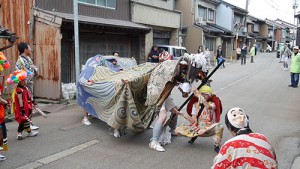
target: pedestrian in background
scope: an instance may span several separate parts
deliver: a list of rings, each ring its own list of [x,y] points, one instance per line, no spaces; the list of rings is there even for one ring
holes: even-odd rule
[[[255,54],[256,56],[256,44],[253,44],[252,48],[250,50],[250,54],[251,58],[250,63],[254,63],[254,59],[253,61]]]
[[[291,53],[292,53],[288,46],[287,45],[286,43],[284,46],[284,48],[281,61],[282,61],[284,69],[283,67],[284,72],[285,71],[289,70],[288,69],[288,62],[287,62],[290,55],[291,57]]]
[[[275,152],[272,146],[268,140],[264,135],[258,133],[254,133],[249,126],[249,116],[240,108],[236,107],[230,109],[225,116],[225,123],[229,131],[233,137],[224,144],[221,148],[217,156],[215,157],[214,162],[212,169],[237,168],[252,168],[277,169],[278,165]]]
[[[206,59],[208,68],[211,68],[211,63],[210,59],[211,55],[208,47],[207,46],[204,52],[205,58]]]
[[[298,53],[299,51],[299,47],[297,46],[296,45],[293,49],[293,53],[291,57],[290,73],[291,83],[291,84],[287,86],[291,87],[296,88],[298,87],[299,80],[300,66],[300,54]]]
[[[202,46],[200,45],[197,51],[198,55],[199,54],[203,52]]]
[[[148,56],[148,60],[152,63],[159,63],[159,51],[157,46],[153,46],[151,51]]]
[[[237,58],[237,60],[239,60],[241,56],[241,48],[238,46],[236,50]]]
[[[280,60],[279,63],[282,63],[282,57],[284,50],[284,46],[286,45],[281,45],[279,49]]]
[[[243,46],[241,50],[241,65],[245,64],[244,65],[247,63],[246,62],[247,48],[246,44],[243,44]]]
[[[218,65],[220,63],[221,63],[222,60],[224,60],[223,55],[223,51],[221,45],[219,45],[217,50],[216,53],[216,57]],[[224,61],[223,63],[223,68],[225,68]]]

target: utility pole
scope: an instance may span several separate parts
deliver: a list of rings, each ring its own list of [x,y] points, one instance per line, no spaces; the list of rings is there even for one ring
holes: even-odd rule
[[[79,60],[79,35],[78,31],[79,33],[78,22],[78,2],[77,0],[73,0],[73,4],[74,20],[74,31],[75,47],[75,77],[77,83],[79,79],[80,70],[79,67],[80,69]]]
[[[296,25],[295,19],[296,11],[297,7],[298,9],[298,5],[297,0],[294,0],[294,3],[292,7],[293,7],[294,11],[294,16],[293,17],[294,21],[294,25]],[[296,32],[294,32],[296,30],[293,29],[293,32],[293,33],[296,38],[296,34],[295,36]],[[295,41],[293,38],[293,47],[295,45]]]
[[[245,8],[247,12],[246,16],[245,17],[244,27],[246,28],[246,35],[249,35],[248,34],[248,29],[247,24],[247,20],[248,12],[249,14],[248,8],[250,1],[251,0],[246,0],[246,8]],[[245,37],[244,44],[246,44],[246,39]],[[247,37],[248,36],[246,36],[246,37]]]

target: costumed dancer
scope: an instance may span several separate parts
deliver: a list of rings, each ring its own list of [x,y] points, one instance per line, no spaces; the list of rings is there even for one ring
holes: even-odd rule
[[[29,45],[25,42],[22,42],[18,44],[18,46],[19,56],[15,66],[16,71],[17,70],[22,70],[24,69],[33,73],[33,77],[37,77],[38,75],[38,68],[34,64],[30,57],[31,57],[31,49]],[[26,83],[28,88],[31,93],[32,98],[33,96],[33,87],[34,81],[33,83],[33,78],[28,78]],[[34,125],[35,124],[31,123],[30,126],[33,130],[39,129],[39,127]],[[34,105],[36,105],[36,103],[34,100]]]
[[[3,99],[2,96],[1,89],[0,92],[0,162],[5,160],[6,158],[3,154],[2,156],[2,151],[6,151],[8,150],[7,141],[7,132],[5,122],[5,108],[9,106],[8,105],[9,102]],[[1,87],[2,89],[2,86]]]
[[[275,152],[272,146],[264,135],[258,133],[254,133],[249,126],[249,118],[245,112],[240,108],[236,107],[230,109],[225,116],[225,123],[228,129],[233,137],[224,144],[221,148],[217,156],[215,157],[214,162],[212,169],[237,168],[254,168],[277,169],[278,165]]]
[[[215,122],[218,123],[220,122],[220,118],[223,110],[221,99],[220,101],[219,97],[212,93],[212,90],[210,86],[206,85],[205,85],[201,87],[201,91],[199,92],[208,93],[210,94],[207,97],[207,102],[213,102],[215,106]],[[194,98],[193,96],[187,106],[187,114],[192,117],[192,111],[194,104],[198,102],[198,97],[194,96]],[[193,143],[197,138],[198,137],[194,137],[189,140],[189,143]],[[195,116],[194,119],[196,119]]]
[[[30,127],[31,120],[30,119],[32,115],[33,106],[32,101],[32,97],[29,90],[26,86],[27,81],[27,77],[31,78],[33,77],[33,73],[29,71],[23,70],[16,70],[12,75],[11,73],[6,81],[6,84],[12,84],[16,83],[18,85],[13,89],[12,96],[12,107],[11,111],[15,114],[15,119],[19,124],[17,132],[17,137],[18,141],[23,139],[22,133],[24,130],[27,132],[27,136],[30,137],[35,136],[39,133],[38,132],[37,130],[33,131]]]
[[[182,113],[178,111],[178,109],[175,104],[173,99],[170,95],[164,102],[160,110],[158,117],[158,119],[155,124],[153,128],[153,135],[151,139],[150,140],[149,146],[150,148],[160,152],[164,152],[165,150],[162,146],[162,145],[159,141],[160,137],[161,137],[164,130],[164,126],[167,121],[167,113],[170,112],[177,115],[175,116],[169,125],[171,129],[170,132],[172,135],[176,135],[175,130],[177,123],[177,116],[178,114],[182,114]],[[186,82],[187,83],[182,83],[179,85],[179,89],[182,93],[182,95],[184,98],[188,97],[188,95],[191,91],[191,86],[190,84]]]
[[[179,135],[185,136],[191,138],[204,137],[208,137],[213,136],[214,142],[214,150],[219,153],[224,128],[218,121],[217,123],[216,114],[216,104],[213,102],[208,100],[211,98],[212,92],[211,88],[209,86],[205,85],[200,88],[199,93],[198,90],[194,90],[194,95],[198,98],[198,102],[197,102],[193,104],[192,113],[192,117],[189,116],[185,114],[186,115],[180,114],[191,123],[189,124],[191,125],[183,125],[176,128],[176,134]]]
[[[5,117],[6,111],[5,113],[5,108],[9,107],[9,102],[6,100],[2,98],[2,95],[3,87],[4,86],[0,85],[0,162],[5,160],[6,158],[3,154],[2,156],[2,151],[7,151],[8,149],[7,140],[7,131],[5,123]],[[9,68],[10,66],[9,62],[6,57],[1,51],[0,54],[0,71],[2,71],[5,69]]]
[[[162,143],[160,141],[160,137],[164,137],[162,133],[167,133],[165,132],[166,128],[166,125],[169,125],[171,135],[176,135],[175,131],[177,123],[177,115],[182,113],[178,111],[178,109],[175,104],[173,98],[169,95],[167,99],[164,102],[162,106],[158,115],[158,119],[154,125],[153,130],[153,135],[151,139],[150,140],[149,146],[150,148],[160,152],[164,152],[165,150],[162,146],[162,144],[165,144],[170,142],[166,140],[166,143]],[[179,88],[178,88],[182,94],[182,97],[186,98],[189,94],[191,91],[191,86],[189,82],[184,82],[184,78],[185,80],[187,75],[188,63],[185,61],[180,61],[179,66],[180,64],[180,70],[178,78],[177,76],[177,80],[178,82],[182,82],[184,83],[180,83]],[[169,112],[173,113],[171,114],[172,120],[168,121],[167,120],[167,113]]]

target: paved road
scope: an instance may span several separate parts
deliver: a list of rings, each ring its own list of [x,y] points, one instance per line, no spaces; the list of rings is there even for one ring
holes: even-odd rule
[[[47,119],[40,117],[36,117],[32,120],[41,127],[39,135],[34,138],[26,138],[20,142],[16,140],[17,123],[14,122],[7,124],[9,131],[9,141],[10,151],[6,152],[7,160],[0,163],[1,169],[12,168],[34,168],[38,167],[42,169],[59,168],[66,168],[79,169],[86,168],[121,169],[128,168],[132,169],[139,168],[147,169],[160,168],[168,169],[187,168],[193,168],[208,169],[212,164],[213,159],[216,154],[213,149],[213,145],[212,138],[203,138],[199,139],[192,145],[187,143],[188,139],[183,137],[175,137],[172,143],[166,146],[166,152],[160,153],[149,149],[148,145],[152,132],[150,129],[138,135],[127,135],[117,139],[111,135],[106,124],[96,119],[92,119],[92,126],[81,126],[82,113],[82,109],[76,105],[64,108],[58,112],[49,114]],[[290,168],[294,160],[295,156],[300,156],[299,144],[300,142],[300,106],[299,102],[300,88],[295,89],[287,87],[289,83],[289,71],[282,71],[282,66],[275,57],[274,53],[263,53],[255,57],[255,63],[250,64],[248,59],[247,65],[241,65],[238,63],[227,63],[225,69],[219,69],[212,78],[213,79],[212,86],[215,92],[222,100],[225,111],[234,106],[238,106],[244,109],[250,117],[250,125],[253,130],[267,136],[277,152],[278,159],[281,169],[286,169]],[[180,98],[176,89],[171,93],[179,107],[184,100]],[[225,130],[222,143],[232,137],[227,130]],[[224,125],[224,114],[223,112],[221,121]],[[184,119],[180,119],[179,124],[183,123]]]

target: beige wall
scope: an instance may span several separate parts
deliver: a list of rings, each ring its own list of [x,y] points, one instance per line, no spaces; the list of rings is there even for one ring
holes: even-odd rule
[[[193,27],[189,27],[187,33],[185,40],[185,47],[186,47],[188,52],[191,53],[196,53],[198,48],[199,48],[200,44],[201,46],[203,42],[203,34],[202,29],[200,29],[196,27],[192,26]]]
[[[159,26],[163,27],[176,28],[180,28],[180,12],[175,12],[167,10],[160,9],[155,7],[145,5],[136,3],[133,3],[132,6],[132,21],[137,23],[141,23],[143,24]]]
[[[196,9],[193,2],[195,1],[193,0],[180,0],[176,2],[176,9],[182,11],[182,25],[188,27],[186,35],[183,40],[186,48],[189,53],[196,53],[199,46],[202,45],[203,41],[203,33],[201,28],[194,26],[194,22],[195,18],[197,15],[195,12]]]
[[[167,1],[161,0],[132,0],[132,2],[135,2],[145,4],[152,6],[154,6],[166,9],[173,10],[174,8],[175,0],[165,0]]]
[[[260,28],[259,34],[262,36],[267,38],[268,34],[268,28],[267,24],[262,24],[261,23]]]

